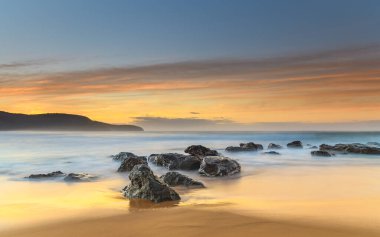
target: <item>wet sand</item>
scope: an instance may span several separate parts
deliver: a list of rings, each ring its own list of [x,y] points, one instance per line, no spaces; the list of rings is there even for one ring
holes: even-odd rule
[[[320,226],[311,224],[303,224],[292,221],[282,221],[258,218],[251,216],[246,216],[221,210],[213,211],[208,208],[194,207],[177,207],[173,208],[168,208],[141,210],[122,215],[92,219],[78,219],[35,227],[30,227],[25,229],[9,231],[0,233],[1,237],[71,237],[99,237],[132,236],[153,236],[157,237],[164,236],[166,237],[177,236],[185,237],[190,236],[252,236],[269,237],[273,236],[310,237],[369,237],[380,236],[380,233],[371,232],[367,230],[339,227]]]
[[[274,167],[249,170],[245,169],[241,175],[227,178],[204,178],[190,172],[186,173],[204,182],[208,188],[202,189],[190,189],[175,187],[183,199],[178,203],[165,202],[158,205],[145,201],[127,200],[121,196],[120,189],[128,183],[127,178],[101,180],[97,182],[70,184],[62,182],[27,182],[18,180],[10,181],[0,180],[1,193],[0,204],[0,237],[75,236],[81,237],[122,236],[189,236],[202,235],[225,236],[368,236],[380,236],[380,167],[367,165],[363,166],[318,166]]]

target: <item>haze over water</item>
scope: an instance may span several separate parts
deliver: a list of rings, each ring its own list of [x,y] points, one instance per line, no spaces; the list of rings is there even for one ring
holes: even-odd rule
[[[16,225],[36,223],[65,218],[72,216],[99,215],[116,212],[126,212],[136,210],[140,207],[146,208],[146,204],[132,203],[122,197],[120,190],[129,183],[128,173],[116,173],[119,163],[112,160],[109,156],[124,151],[146,156],[153,153],[182,152],[189,145],[199,144],[215,149],[227,156],[238,160],[242,167],[241,175],[225,178],[207,178],[199,176],[197,172],[183,172],[186,174],[205,183],[208,188],[199,190],[178,189],[183,200],[176,205],[214,205],[241,213],[267,215],[279,218],[300,218],[305,221],[319,220],[330,223],[346,223],[373,228],[380,227],[380,187],[378,183],[380,176],[380,156],[372,155],[338,155],[330,158],[312,157],[308,144],[318,146],[322,144],[380,142],[380,132],[351,133],[341,132],[272,132],[268,133],[262,132],[154,132],[132,133],[62,132],[1,132],[0,137],[0,188],[1,192],[0,205],[0,228],[7,228]],[[305,149],[280,149],[280,156],[266,155],[260,152],[225,153],[224,147],[250,141],[263,144],[265,149],[269,143],[276,143],[286,147],[287,143],[296,140],[302,140]],[[66,183],[61,178],[45,181],[31,181],[23,178],[33,173],[46,173],[58,170],[68,173],[73,172],[83,172],[100,176],[95,182],[77,183]],[[158,175],[165,173],[166,169],[151,165],[154,172]],[[149,209],[161,206],[148,205]]]

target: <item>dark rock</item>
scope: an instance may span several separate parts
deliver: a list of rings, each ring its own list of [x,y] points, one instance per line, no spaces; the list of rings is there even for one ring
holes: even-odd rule
[[[129,152],[120,152],[120,153],[116,155],[114,155],[110,156],[114,159],[112,160],[118,161],[122,161],[129,158],[134,157],[144,157],[142,156],[138,156],[133,153]]]
[[[314,156],[330,157],[333,155],[327,151],[322,150],[318,150],[316,151],[311,151],[311,155]]]
[[[194,145],[187,147],[184,152],[194,156],[201,156],[199,157],[208,156],[217,156],[218,154],[219,153],[215,150],[212,150],[208,148],[201,145]]]
[[[128,198],[133,199],[142,199],[149,200],[156,203],[166,201],[173,201],[180,200],[180,196],[172,189],[167,185],[160,181],[158,177],[154,175],[150,168],[146,165],[142,164],[143,165],[136,165],[132,170],[129,176],[131,183],[123,189],[123,195]]]
[[[201,161],[201,159],[197,157],[193,156],[180,154],[176,153],[166,153],[162,154],[153,154],[149,156],[148,160],[154,164],[156,165],[165,167],[171,170],[179,169],[180,170],[194,170],[199,169]]]
[[[268,145],[268,149],[281,149],[282,147],[282,146],[277,144],[271,143]]]
[[[318,147],[316,146],[313,146],[309,147],[309,149],[318,149]]]
[[[240,146],[238,147],[230,146],[225,149],[226,151],[231,152],[251,151],[254,151],[263,150],[263,146],[260,144],[256,144],[252,142],[248,142],[250,143],[240,143]]]
[[[356,143],[352,143],[354,144],[337,144],[333,146],[328,145],[324,144],[320,145],[320,150],[329,151],[333,151],[343,153],[347,153],[366,154],[380,154],[380,148],[369,146],[362,144]]]
[[[194,180],[189,177],[184,175],[177,172],[169,172],[159,178],[161,179],[161,180],[170,186],[178,186],[180,185],[188,187],[196,187],[201,188],[206,187],[201,182]]]
[[[303,148],[303,146],[301,142],[302,141],[294,141],[287,144],[288,149],[289,148]]]
[[[65,181],[70,182],[87,182],[92,181],[98,178],[95,176],[84,173],[69,173],[64,179]]]
[[[203,158],[201,165],[199,169],[199,173],[204,176],[225,176],[232,175],[238,173],[240,173],[241,169],[241,168],[240,164],[236,161],[227,157],[217,156],[208,156]]]
[[[148,165],[146,157],[138,156],[131,156],[129,157],[124,159],[119,167],[117,171],[120,172],[122,172],[131,171],[135,165],[144,164]]]
[[[280,153],[275,151],[267,151],[269,152],[265,152],[262,154],[275,155],[280,155]]]
[[[378,142],[368,142],[367,145],[371,146],[375,146],[380,147],[380,143]]]
[[[65,175],[63,172],[59,171],[57,171],[53,172],[44,174],[32,174],[27,177],[24,178],[36,179],[45,178],[50,178],[61,177]]]

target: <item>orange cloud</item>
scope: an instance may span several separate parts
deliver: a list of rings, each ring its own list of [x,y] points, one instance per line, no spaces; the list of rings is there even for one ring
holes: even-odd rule
[[[111,68],[73,72],[29,74],[2,73],[0,68],[0,109],[12,112],[54,112],[79,113],[103,121],[120,123],[133,121],[133,117],[145,117],[186,118],[190,111],[198,111],[203,119],[211,119],[221,116],[237,122],[245,123],[262,122],[282,122],[305,121],[318,122],[364,120],[373,120],[380,119],[380,45],[372,45],[363,47],[350,48],[298,55],[260,59],[240,59],[195,61],[160,64],[137,67]]]

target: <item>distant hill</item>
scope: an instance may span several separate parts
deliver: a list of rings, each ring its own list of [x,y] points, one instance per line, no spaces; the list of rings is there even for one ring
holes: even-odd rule
[[[17,114],[5,112],[0,111],[0,131],[25,130],[30,130],[71,131],[143,131],[143,128],[137,126],[131,125],[114,125],[96,121],[94,121],[84,116],[70,114],[52,113],[31,115],[21,114]]]

